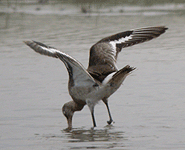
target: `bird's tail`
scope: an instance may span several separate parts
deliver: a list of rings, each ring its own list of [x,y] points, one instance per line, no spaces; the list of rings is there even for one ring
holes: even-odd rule
[[[115,73],[109,81],[108,83],[112,85],[113,87],[115,85],[119,87],[127,76],[127,74],[128,76],[130,72],[136,69],[137,68],[131,67],[128,65],[126,66]]]

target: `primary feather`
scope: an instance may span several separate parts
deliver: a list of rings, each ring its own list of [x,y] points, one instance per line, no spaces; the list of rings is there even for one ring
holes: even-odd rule
[[[137,44],[145,42],[157,37],[164,33],[167,29],[165,26],[158,26],[156,27],[150,27],[137,29],[125,31],[125,32],[118,33],[111,36],[106,37],[99,41],[91,47],[90,52],[88,71],[94,78],[100,81],[103,81],[105,77],[111,73],[116,71],[118,70],[116,65],[117,57],[122,48],[128,47]]]

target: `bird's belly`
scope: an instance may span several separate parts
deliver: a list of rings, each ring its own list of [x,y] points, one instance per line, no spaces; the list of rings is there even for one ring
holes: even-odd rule
[[[86,100],[92,100],[96,103],[100,100],[104,98],[107,98],[115,92],[118,89],[109,85],[105,85],[107,86],[96,87],[90,86],[92,87],[84,86],[74,86],[69,88],[69,93],[73,99],[80,100],[84,102],[86,102]]]
[[[87,87],[83,86],[73,86],[75,87],[71,87],[69,90],[69,94],[75,99],[78,99],[84,101],[85,103],[87,99],[91,99],[92,100],[97,101],[101,100],[104,96],[105,95],[104,92],[101,91],[99,87],[89,87],[85,86]]]

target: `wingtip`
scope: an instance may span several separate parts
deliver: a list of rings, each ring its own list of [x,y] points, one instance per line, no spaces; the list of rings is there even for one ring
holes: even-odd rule
[[[136,67],[130,67],[130,65],[128,65],[124,67],[128,72],[130,72],[136,69]]]
[[[168,30],[168,27],[164,26],[159,26],[164,29],[164,31]]]
[[[168,28],[167,26],[159,26],[157,27],[161,28],[162,33],[163,33],[167,32],[165,31],[169,29]]]
[[[169,28],[165,26],[164,25],[165,30],[168,30]]]
[[[28,41],[21,41],[26,44],[27,44]]]
[[[161,26],[162,30],[161,29],[161,34],[165,33],[166,31],[167,29],[168,31],[168,27],[164,26]]]
[[[22,42],[29,46],[33,41],[26,40],[24,41]]]

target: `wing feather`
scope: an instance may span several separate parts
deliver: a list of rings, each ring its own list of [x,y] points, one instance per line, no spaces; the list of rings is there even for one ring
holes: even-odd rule
[[[118,70],[116,64],[118,54],[121,50],[123,48],[148,41],[159,36],[165,32],[168,28],[164,26],[158,26],[154,27],[151,27],[136,29],[123,32],[115,34],[111,36],[104,38],[103,39],[99,41],[91,47],[90,52],[88,71],[93,77],[100,81],[101,81],[109,74]]]
[[[73,80],[74,84],[78,84],[80,83],[85,84],[92,84],[92,85],[96,84],[93,78],[92,77],[80,63],[76,60],[70,56],[52,47],[46,45],[42,43],[34,41],[24,41],[24,43],[28,45],[30,47],[36,52],[40,54],[45,55],[56,58],[59,58],[65,65],[68,71],[70,77],[74,79]],[[85,81],[87,82],[84,82]]]

